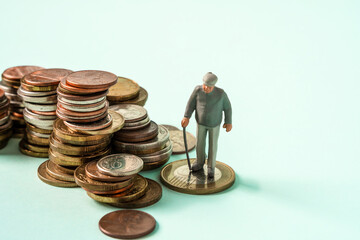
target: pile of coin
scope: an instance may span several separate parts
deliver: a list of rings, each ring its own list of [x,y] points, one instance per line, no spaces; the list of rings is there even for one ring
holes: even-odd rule
[[[7,144],[8,141],[11,137],[13,131],[12,129],[13,123],[10,117],[9,112],[9,107],[10,103],[9,99],[5,96],[5,92],[1,89],[0,90],[0,149],[4,148]]]
[[[21,79],[21,85],[17,92],[23,101],[25,108],[23,113],[26,124],[26,134],[23,140],[19,144],[20,151],[27,155],[37,157],[48,157],[50,138],[51,133],[53,128],[53,124],[56,119],[57,95],[56,89],[60,81],[70,74],[73,71],[65,69],[41,69],[26,75]]]
[[[113,148],[115,152],[133,154],[138,156],[143,160],[144,164],[143,170],[149,170],[157,168],[165,164],[169,159],[172,153],[172,145],[170,140],[169,142],[169,132],[165,127],[159,126],[153,121],[151,121],[147,113],[146,109],[138,105],[130,104],[119,104],[110,106],[110,109],[119,113],[125,118],[125,123],[122,129],[114,134],[113,139]]]
[[[161,197],[161,186],[160,188],[152,183],[150,192],[149,181],[145,178],[138,174],[143,167],[143,161],[137,156],[129,154],[112,154],[104,157],[98,161],[93,161],[82,165],[75,170],[75,182],[84,189],[90,197],[99,202],[105,203],[124,208],[142,207],[150,205],[158,201]]]
[[[19,89],[21,81],[20,81],[23,76],[32,72],[38,70],[42,69],[42,67],[32,66],[15,66],[17,67],[12,67],[5,70],[2,74],[2,80],[0,83],[0,88],[5,91],[5,94],[10,101],[10,106],[11,118],[13,121],[13,137],[23,138],[25,132],[25,122],[23,116],[23,112],[24,106],[21,98],[17,94],[17,89]]]
[[[121,104],[134,104],[142,106],[144,106],[148,98],[148,93],[145,89],[141,87],[134,81],[130,79],[122,77],[118,77],[117,83],[109,89],[109,93],[107,96],[107,100],[109,101],[110,105]]]

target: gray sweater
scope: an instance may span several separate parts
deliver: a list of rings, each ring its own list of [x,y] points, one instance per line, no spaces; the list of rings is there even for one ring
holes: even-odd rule
[[[224,110],[225,116],[225,124],[232,124],[232,113],[231,104],[224,90],[220,88],[214,87],[213,91],[207,94],[203,90],[201,85],[196,86],[187,104],[185,112],[184,117],[190,118],[194,110],[196,110],[195,115],[198,124],[203,125],[209,127],[215,127],[221,124],[222,118],[222,113]]]

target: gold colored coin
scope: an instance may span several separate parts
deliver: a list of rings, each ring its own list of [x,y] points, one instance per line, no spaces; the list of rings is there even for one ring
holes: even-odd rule
[[[102,182],[90,179],[86,174],[85,170],[86,164],[83,164],[76,169],[74,174],[76,183],[80,186],[91,191],[95,191],[102,192],[111,191],[121,189],[126,187],[134,182],[134,179],[132,178],[129,179],[121,182]]]
[[[71,144],[76,145],[94,145],[98,144],[111,137],[110,135],[89,135],[73,131],[67,127],[61,119],[57,119],[54,124],[54,133],[62,142]]]
[[[233,169],[229,166],[221,162],[217,161],[216,164],[215,173],[213,178],[208,178],[207,173],[207,165],[205,164],[203,169],[195,172],[190,172],[187,163],[187,159],[179,160],[178,161],[172,162],[163,167],[160,174],[161,180],[164,185],[173,190],[179,192],[183,193],[200,195],[203,194],[210,194],[222,191],[232,186],[235,181],[235,173]],[[192,164],[196,159],[192,158],[191,160]]]
[[[26,155],[33,157],[42,158],[46,158],[48,157],[48,153],[40,152],[36,152],[26,149],[22,142],[19,143],[19,148],[20,152]]]
[[[57,164],[56,164],[51,161],[45,161],[47,162],[46,169],[47,173],[54,178],[58,180],[71,182],[75,182],[74,174],[69,174],[62,171],[61,168],[58,167]]]
[[[24,139],[22,139],[21,142],[22,142],[21,145],[25,146],[23,147],[31,151],[35,152],[44,153],[48,153],[49,149],[48,145],[47,147],[35,145],[29,143]]]
[[[122,103],[127,104],[134,104],[138,105],[143,106],[145,105],[148,98],[148,93],[144,88],[140,87],[140,90],[138,96],[135,97],[135,98],[124,101],[118,102],[110,102],[109,100],[110,105]]]
[[[29,143],[36,145],[45,146],[49,146],[50,140],[49,138],[42,138],[29,133],[29,131],[26,131],[26,138]]]
[[[50,148],[49,152],[49,156],[50,160],[59,165],[64,166],[72,167],[79,166],[94,160],[97,160],[111,153],[111,148],[107,148],[103,150],[93,154],[89,156],[68,156],[60,153],[56,151],[54,151]]]
[[[32,131],[35,132],[43,134],[51,134],[52,132],[52,130],[41,129],[41,128],[36,127],[33,125],[27,122],[26,125],[27,128]]]
[[[36,86],[25,83],[25,82],[22,77],[21,82],[21,87],[25,90],[35,92],[44,92],[53,91],[57,89],[57,85],[43,86]]]
[[[133,80],[122,77],[118,77],[117,83],[111,87],[109,88],[109,92],[106,98],[110,101],[123,101],[134,98],[135,97],[139,94],[140,88],[138,84],[134,81]]]
[[[100,195],[89,192],[87,192],[88,195],[95,200],[99,202],[106,203],[119,203],[132,201],[141,197],[146,193],[146,188],[147,190],[148,183],[146,179],[140,175],[136,175],[134,180],[134,184],[128,191],[125,195],[122,195],[118,197],[114,197],[114,195],[109,195],[111,194],[105,195]]]
[[[45,161],[39,166],[38,171],[38,177],[39,177],[41,181],[50,185],[58,187],[64,187],[68,188],[73,187],[78,187],[77,183],[58,180],[52,177],[47,173],[46,168],[47,161]]]

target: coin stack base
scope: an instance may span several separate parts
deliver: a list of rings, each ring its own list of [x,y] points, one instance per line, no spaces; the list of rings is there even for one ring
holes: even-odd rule
[[[63,167],[59,166],[48,160],[47,160],[40,165],[38,169],[38,176],[40,180],[47,184],[58,187],[63,187],[68,188],[77,187],[79,186],[75,183],[74,176],[74,169],[72,168]]]

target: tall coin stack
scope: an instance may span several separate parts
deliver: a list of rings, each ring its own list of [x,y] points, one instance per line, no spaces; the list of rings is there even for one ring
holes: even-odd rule
[[[20,151],[24,154],[35,157],[48,157],[50,138],[51,133],[53,129],[53,124],[57,117],[56,115],[57,97],[56,89],[60,81],[72,72],[71,70],[63,69],[41,69],[26,75],[21,79],[21,85],[18,91],[18,95],[22,98],[25,108],[23,113],[26,124],[26,135],[19,144]]]
[[[127,153],[137,155],[143,160],[144,164],[143,170],[151,170],[162,166],[169,160],[172,153],[172,144],[169,138],[169,132],[164,126],[159,126],[153,121],[151,121],[147,113],[146,109],[140,106],[132,104],[119,104],[110,106],[110,109],[119,113],[125,118],[125,123],[122,129],[114,134],[113,139],[113,151],[120,153]]]
[[[102,158],[98,161],[93,161],[78,167],[75,171],[75,177],[76,183],[84,189],[90,197],[99,202],[106,203],[119,207],[125,208],[142,207],[153,204],[161,198],[161,193],[162,191],[160,185],[153,181],[145,178],[138,174],[141,170],[143,166],[143,161],[137,156],[129,154],[114,154]]]
[[[109,93],[107,96],[107,100],[109,101],[110,105],[121,104],[121,103],[126,104],[134,104],[142,106],[144,106],[148,98],[148,94],[146,90],[138,85],[136,82],[130,79],[122,77],[118,77],[117,83],[109,89]]]
[[[12,128],[13,123],[9,115],[9,107],[10,103],[9,99],[5,96],[5,92],[1,89],[0,90],[0,149],[4,148],[7,144],[8,141],[11,137],[13,131]]]
[[[2,74],[2,80],[0,83],[0,88],[4,90],[7,97],[10,101],[10,106],[11,118],[13,121],[13,137],[23,138],[25,132],[25,122],[23,116],[23,112],[24,106],[21,98],[17,94],[17,90],[20,86],[20,79],[27,74],[37,70],[43,69],[42,67],[34,66],[15,66],[17,67],[12,67],[5,70]]]

